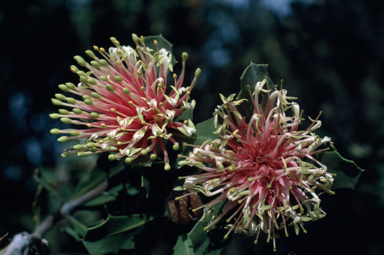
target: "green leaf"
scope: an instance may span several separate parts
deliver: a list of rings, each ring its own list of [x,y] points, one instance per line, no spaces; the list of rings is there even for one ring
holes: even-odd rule
[[[37,169],[36,168],[34,177],[36,181],[40,184],[50,193],[55,197],[61,202],[63,202],[63,200],[59,194],[55,191],[51,185],[51,183],[53,184],[55,183],[53,180],[49,181],[49,178],[45,177],[48,175],[49,177],[49,169],[47,172],[47,169],[41,168],[42,169]]]
[[[85,205],[83,206],[90,207],[103,205],[105,204],[116,200],[116,197],[112,195],[104,195],[104,194],[90,200],[83,204]]]
[[[214,125],[214,117],[213,117],[209,119],[199,123],[196,126],[196,138],[193,143],[193,144],[197,145],[201,145],[206,141],[210,139],[211,140],[219,138],[219,135],[212,133],[216,131],[216,129]]]
[[[189,153],[192,149],[192,147],[188,146],[183,146],[183,142],[186,142],[187,144],[191,144],[199,146],[203,144],[205,141],[209,140],[213,140],[219,138],[219,135],[212,133],[216,131],[216,129],[214,125],[214,117],[199,123],[195,126],[196,130],[196,132],[192,137],[188,137],[184,136],[179,139],[181,146],[182,144],[181,150],[183,155],[188,155]],[[178,162],[182,159],[178,158],[177,158],[176,162]]]
[[[158,44],[158,46],[157,46],[159,50],[163,48],[172,53],[172,58],[171,62],[174,66],[177,62],[172,50],[173,45],[160,34],[161,35],[149,36],[145,36],[144,39],[146,46],[154,50],[155,51],[157,50],[156,46],[154,44],[154,40],[157,40]],[[153,52],[152,53],[153,55]]]
[[[237,96],[237,100],[243,99],[247,99],[248,101],[243,102],[242,105],[245,111],[248,119],[250,117],[254,109],[252,101],[249,92],[254,93],[257,82],[262,82],[267,75],[268,79],[267,85],[263,85],[265,89],[270,89],[274,90],[276,86],[269,77],[268,68],[268,64],[255,64],[251,62],[251,63],[244,71],[241,77],[240,76],[241,90]],[[259,103],[260,101],[263,109],[264,109],[268,99],[264,92],[261,92],[259,96]],[[248,88],[249,85],[249,90]]]
[[[118,196],[119,191],[121,191],[123,189],[124,185],[120,183],[113,187],[108,190],[108,194],[115,196],[115,197]]]
[[[192,255],[194,254],[193,249],[192,242],[188,235],[182,234],[183,235],[179,235],[176,243],[173,249],[174,250],[173,255]]]
[[[74,227],[74,228],[79,235],[83,237],[86,235],[87,231],[87,226],[82,223],[75,218],[73,217],[71,217],[69,218]]]
[[[90,200],[85,203],[84,204],[85,207],[90,207],[104,205],[110,202],[111,202],[115,201],[119,191],[123,189],[123,184],[119,184],[111,188],[107,191],[107,194],[102,194]]]
[[[206,141],[215,139],[220,137],[218,136],[219,135],[212,133],[216,131],[216,129],[214,125],[214,117],[199,123],[196,126],[196,133],[191,137],[186,137],[186,142],[192,144],[197,145],[201,145]]]
[[[314,155],[322,163],[327,166],[328,172],[336,174],[334,178],[335,180],[332,186],[332,189],[345,188],[349,188],[353,189],[357,183],[363,170],[359,167],[358,167],[354,161],[345,159],[336,151],[326,151]]]
[[[126,183],[126,193],[130,196],[135,196],[139,194],[140,193],[140,189],[139,189],[132,185],[132,183]],[[147,192],[149,192],[149,185],[150,185],[149,181],[146,182],[149,182],[144,185],[147,185]]]
[[[219,138],[219,135],[212,133],[216,131],[216,129],[214,125],[214,117],[199,123],[195,126],[196,130],[196,132],[193,136],[189,137],[184,136],[180,137],[182,139],[179,139],[181,146],[182,144],[182,154],[187,155],[192,149],[192,147],[188,146],[183,146],[183,142],[186,142],[187,144],[191,144],[199,146],[203,144],[205,141]],[[180,160],[179,157],[176,161],[178,162]]]
[[[146,198],[148,198],[150,186],[150,183],[148,179],[146,177],[145,179],[144,172],[145,171],[142,171],[141,180],[141,187],[145,189],[146,191]]]
[[[91,255],[99,255],[103,254],[112,253],[117,254],[117,253],[129,239],[139,232],[146,223],[153,220],[156,217],[143,214],[136,214],[131,216],[115,216],[109,215],[106,221],[99,225],[92,228],[89,228],[83,240],[83,244]]]
[[[120,162],[116,165],[110,168],[109,171],[109,178],[111,178],[125,169],[125,165],[127,165],[122,161]]]
[[[211,220],[213,215],[219,215],[223,212],[225,205],[225,200],[215,205],[215,209],[211,213],[211,214],[202,221],[200,220],[188,234],[191,240],[195,254],[198,255],[216,255],[220,254],[222,250],[226,245],[230,243],[230,236],[227,240],[223,238],[227,231],[223,229],[225,222],[220,222],[216,224],[216,228],[207,232],[204,228],[209,224]]]
[[[107,176],[105,172],[98,168],[94,168],[91,172],[83,176],[83,177],[78,184],[72,194],[71,199],[73,199],[82,195],[94,188],[96,187],[106,180]]]
[[[191,120],[192,122],[193,118],[193,110],[191,109],[185,109],[182,113],[175,118],[175,121],[178,122],[183,122],[185,120]]]
[[[132,161],[130,164],[131,167],[152,167],[152,165],[157,163],[150,159],[150,153],[149,152],[147,156],[142,156],[142,155]]]
[[[35,198],[33,202],[32,201],[33,217],[34,219],[37,224],[39,224],[41,219],[41,204],[40,206],[41,201],[39,198],[44,188],[43,185],[39,184],[35,193]],[[45,202],[44,203],[45,205]]]
[[[72,237],[76,240],[80,240],[81,238],[81,237],[77,232],[76,230],[69,226],[65,226],[61,228],[61,231],[63,231]]]
[[[135,178],[130,179],[131,183],[121,183],[111,188],[108,192],[109,195],[112,195],[116,197],[115,201],[109,202],[111,203],[106,204],[106,209],[109,214],[116,215],[120,215],[127,214],[127,212],[128,208],[126,208],[125,203],[126,203],[127,195],[129,196],[128,199],[134,199],[134,201],[138,201],[135,199],[140,199],[136,196],[140,193],[141,190],[133,185],[132,183],[136,183],[137,179]]]
[[[123,250],[131,250],[135,249],[135,243],[133,239],[135,238],[133,236],[125,242],[121,248]]]

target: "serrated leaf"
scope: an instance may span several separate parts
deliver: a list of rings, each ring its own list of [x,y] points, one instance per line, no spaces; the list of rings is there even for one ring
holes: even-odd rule
[[[188,235],[183,234],[181,235],[179,235],[176,243],[173,249],[174,250],[173,255],[191,255],[196,254],[193,252],[193,248],[191,240]]]
[[[227,240],[223,238],[227,231],[223,229],[225,222],[220,222],[216,224],[216,228],[207,232],[204,228],[209,224],[211,219],[213,215],[219,215],[223,212],[225,205],[225,200],[215,205],[215,209],[211,213],[211,214],[202,221],[199,221],[194,227],[188,234],[191,240],[193,248],[195,254],[204,255],[216,255],[220,254],[222,250],[226,245],[230,243],[230,236]]]
[[[83,244],[91,255],[99,255],[103,254],[112,253],[116,254],[127,241],[140,231],[143,226],[148,222],[153,220],[156,217],[152,216],[143,214],[137,214],[130,216],[115,216],[109,215],[106,221],[99,225],[89,229],[88,230],[83,240]]]
[[[327,151],[315,154],[315,157],[322,163],[327,166],[329,172],[336,174],[334,182],[331,188],[334,190],[340,188],[349,188],[353,189],[357,183],[363,170],[359,167],[357,165],[354,161],[343,158],[337,151]]]
[[[251,63],[244,71],[241,77],[240,76],[241,90],[237,96],[237,100],[244,99],[248,99],[242,103],[242,107],[243,107],[246,113],[248,119],[252,113],[254,109],[252,101],[249,92],[254,93],[257,82],[262,82],[267,75],[268,81],[267,85],[265,85],[264,89],[271,89],[273,90],[276,86],[269,77],[268,68],[268,64],[255,64],[251,62]],[[263,110],[267,102],[268,97],[266,96],[264,92],[261,92],[259,96],[259,103],[260,101]],[[248,85],[250,87],[248,90]]]
[[[173,45],[160,34],[161,35],[149,36],[145,36],[144,39],[146,46],[154,50],[155,51],[157,50],[155,44],[154,46],[154,41],[155,39],[158,43],[158,46],[159,50],[163,48],[172,53],[172,57],[171,62],[173,66],[178,62],[173,54],[173,50],[172,49]]]

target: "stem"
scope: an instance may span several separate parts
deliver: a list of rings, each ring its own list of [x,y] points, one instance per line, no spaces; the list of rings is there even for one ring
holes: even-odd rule
[[[30,248],[34,246],[41,253],[39,254],[44,254],[44,249],[42,248],[42,244],[47,245],[47,241],[41,237],[43,235],[50,229],[54,226],[54,224],[63,218],[68,218],[73,217],[70,215],[73,210],[102,193],[106,189],[108,185],[108,181],[106,180],[98,186],[79,197],[71,201],[67,202],[63,204],[59,211],[49,215],[40,224],[36,226],[32,234],[24,231],[15,235],[11,243],[1,251],[0,250],[0,255],[20,255],[29,254]]]

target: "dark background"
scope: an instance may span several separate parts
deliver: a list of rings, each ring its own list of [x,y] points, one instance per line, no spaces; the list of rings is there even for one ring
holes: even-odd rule
[[[195,124],[210,117],[216,105],[220,104],[218,93],[227,95],[239,92],[239,78],[248,63],[269,63],[270,77],[277,84],[282,78],[289,95],[297,96],[305,117],[316,117],[321,110],[323,125],[318,134],[331,136],[338,150],[344,157],[352,159],[365,170],[355,190],[337,190],[335,196],[322,196],[323,209],[328,213],[323,220],[305,225],[309,233],[278,239],[278,253],[286,254],[290,251],[299,254],[384,254],[384,235],[380,232],[384,227],[384,110],[384,10],[382,0],[314,0],[300,1],[278,0],[135,0],[125,1],[111,0],[21,0],[0,2],[0,116],[2,144],[0,163],[0,236],[8,232],[10,237],[23,230],[32,231],[32,203],[37,186],[33,178],[34,169],[38,167],[59,168],[65,179],[65,166],[72,159],[60,159],[63,147],[49,131],[53,127],[60,127],[60,123],[47,115],[58,110],[49,101],[59,91],[57,84],[77,81],[77,75],[70,72],[69,66],[76,63],[72,57],[96,45],[108,48],[111,44],[109,37],[114,35],[123,45],[133,45],[131,34],[146,35],[163,34],[174,46],[174,52],[179,61],[182,52],[188,52],[186,85],[190,82],[197,66],[203,70],[192,95],[197,102],[194,119]],[[261,237],[258,245],[249,247],[246,235],[236,235],[225,254],[269,254],[273,248]]]

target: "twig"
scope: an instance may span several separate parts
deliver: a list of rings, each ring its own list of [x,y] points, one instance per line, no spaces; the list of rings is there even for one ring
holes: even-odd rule
[[[47,245],[47,241],[41,238],[42,237],[38,234],[30,234],[26,232],[23,232],[16,234],[13,238],[12,242],[9,244],[7,249],[4,254],[5,255],[26,255],[29,253],[30,247],[34,246],[35,245],[39,247],[43,244]],[[43,251],[44,253],[44,248],[43,250],[41,246],[39,250]]]
[[[61,207],[60,212],[62,216],[66,218],[70,216],[71,211],[88,201],[100,194],[106,189],[108,185],[108,181],[106,180],[98,186],[79,197],[73,200],[66,203]]]
[[[6,251],[2,255],[27,255],[31,247],[35,246],[38,251],[44,254],[44,249],[42,249],[41,244],[49,244],[46,240],[41,238],[54,224],[63,218],[71,218],[71,212],[78,207],[102,193],[108,186],[108,181],[106,180],[98,186],[79,197],[73,200],[63,204],[59,211],[47,216],[40,224],[36,226],[32,234],[25,232],[18,233],[14,236],[12,242],[2,251]]]

